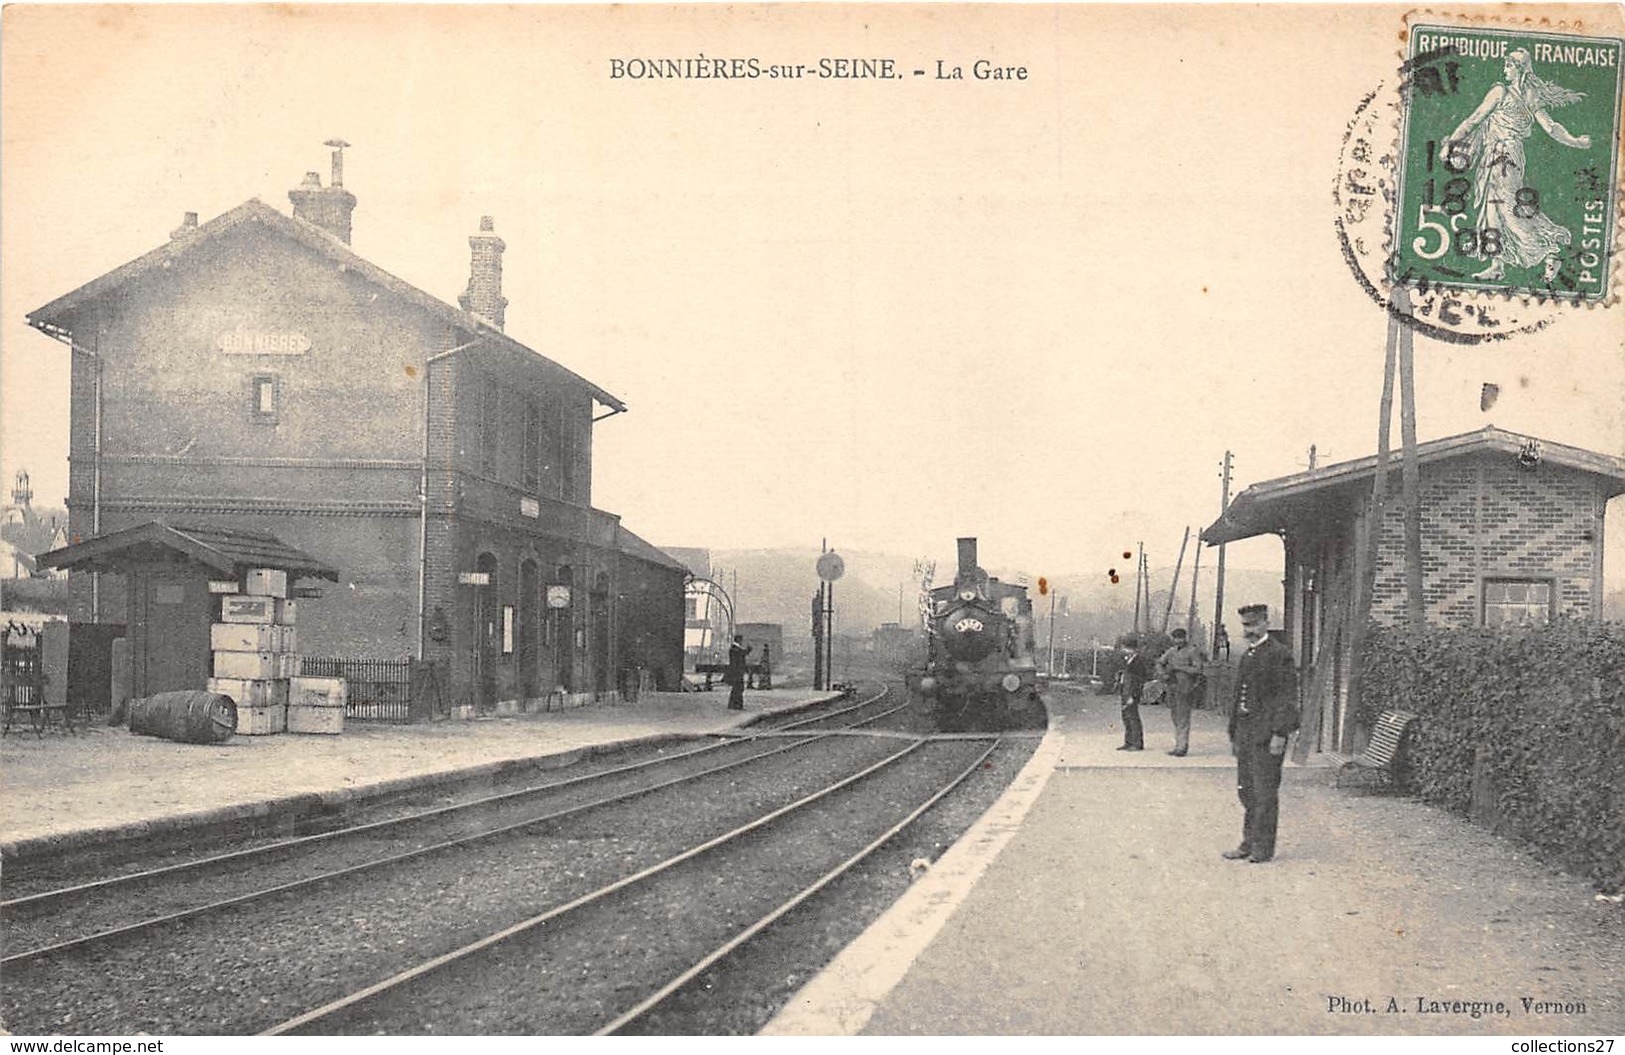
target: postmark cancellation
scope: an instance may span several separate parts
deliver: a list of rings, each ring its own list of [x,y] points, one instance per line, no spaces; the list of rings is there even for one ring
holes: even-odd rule
[[[1607,303],[1617,283],[1622,65],[1625,41],[1616,37],[1518,25],[1462,24],[1425,15],[1408,19],[1398,85],[1399,131],[1387,282],[1426,291],[1431,287],[1505,294],[1555,301]]]

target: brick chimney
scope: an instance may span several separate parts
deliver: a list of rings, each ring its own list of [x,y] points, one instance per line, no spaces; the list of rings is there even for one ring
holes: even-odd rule
[[[459,303],[463,310],[479,316],[500,330],[504,328],[505,308],[508,301],[502,294],[502,256],[506,244],[495,234],[493,217],[483,216],[480,221],[480,232],[469,237],[471,252],[471,270],[467,288],[459,297]]]
[[[356,205],[356,197],[343,188],[343,148],[350,145],[341,140],[328,140],[326,144],[333,148],[331,186],[323,187],[319,172],[307,172],[302,184],[288,193],[294,208],[294,216],[327,230],[347,244],[351,242],[352,213]]]
[[[198,213],[189,211],[184,213],[182,224],[170,233],[171,240],[176,240],[186,237],[196,232],[198,228]]]

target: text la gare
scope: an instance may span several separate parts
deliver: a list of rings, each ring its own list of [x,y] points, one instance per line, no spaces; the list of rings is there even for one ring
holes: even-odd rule
[[[989,60],[980,58],[971,63],[970,72],[972,79],[1001,81],[1014,80],[1028,80],[1028,71],[1025,66],[1009,65],[996,65]],[[936,62],[935,78],[939,80],[966,80],[963,66],[953,65],[939,58]]]

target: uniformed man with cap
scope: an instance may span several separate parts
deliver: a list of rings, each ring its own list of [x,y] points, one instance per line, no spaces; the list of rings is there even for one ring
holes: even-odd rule
[[[1203,672],[1204,658],[1200,650],[1190,643],[1186,629],[1176,628],[1171,631],[1172,644],[1160,657],[1157,664],[1158,675],[1170,688],[1170,711],[1175,733],[1175,745],[1167,754],[1181,758],[1188,753],[1192,710],[1198,684]]]
[[[1274,858],[1278,811],[1278,794],[1287,740],[1299,724],[1296,669],[1289,648],[1268,634],[1269,608],[1262,603],[1239,608],[1248,648],[1241,659],[1237,674],[1228,731],[1237,763],[1239,797],[1244,809],[1243,837],[1237,849],[1223,853],[1227,859],[1264,863]]]

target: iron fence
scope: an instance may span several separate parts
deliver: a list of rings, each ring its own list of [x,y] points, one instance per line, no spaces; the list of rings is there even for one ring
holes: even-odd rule
[[[3,670],[0,674],[0,684],[5,695],[5,706],[32,706],[44,703],[43,688],[43,671],[38,635],[18,635],[15,639],[31,643],[13,643],[14,637],[9,631],[0,632],[0,649],[3,653]]]
[[[414,662],[410,660],[379,660],[305,656],[301,661],[302,674],[316,677],[342,677],[347,684],[346,720],[409,723],[414,719],[412,704],[414,680]]]

